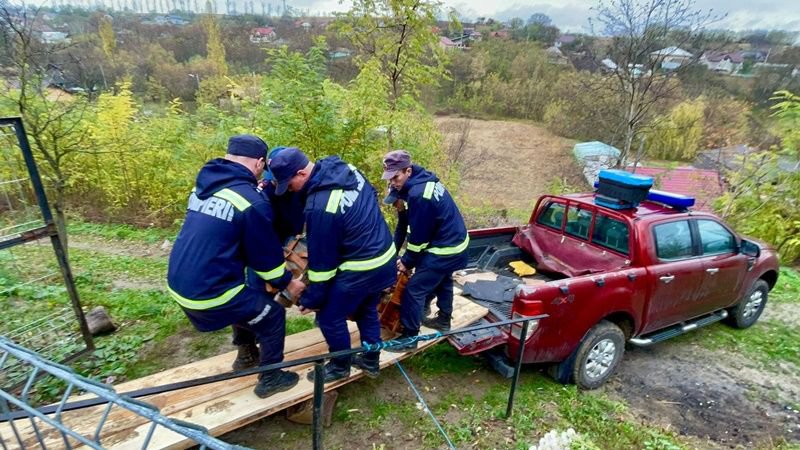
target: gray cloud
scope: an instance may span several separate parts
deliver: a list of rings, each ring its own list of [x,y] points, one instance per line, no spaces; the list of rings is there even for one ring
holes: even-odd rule
[[[455,8],[465,20],[481,17],[490,17],[501,20],[508,20],[515,17],[526,19],[532,14],[539,12],[549,15],[557,26],[563,30],[587,32],[592,7],[597,5],[597,0],[535,0],[535,3],[524,3],[519,0],[444,0],[444,7]],[[714,25],[714,28],[726,28],[736,30],[764,28],[769,29],[776,28],[800,31],[800,1],[796,0],[695,0],[696,8],[704,10],[712,9],[715,13],[728,14],[725,18]],[[344,11],[350,7],[351,1],[340,3],[336,0],[287,0],[287,4],[314,12]],[[266,0],[276,3],[282,0]]]
[[[717,14],[726,16],[714,24],[714,28],[725,28],[737,30],[763,28],[768,29],[777,28],[791,30],[800,30],[800,7],[797,0],[772,0],[764,1],[742,0],[696,0],[695,7],[700,10],[711,10]],[[571,31],[587,31],[588,21],[592,15],[591,8],[597,4],[595,1],[586,0],[567,3],[544,0],[537,4],[519,4],[501,0],[496,3],[498,7],[493,16],[505,20],[515,17],[528,18],[532,13],[541,12],[549,15],[560,28]],[[477,0],[460,0],[467,5],[482,3]]]

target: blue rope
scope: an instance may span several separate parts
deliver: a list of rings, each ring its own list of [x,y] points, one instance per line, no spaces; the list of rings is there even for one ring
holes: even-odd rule
[[[425,411],[427,412],[446,441],[450,449],[456,450],[456,448],[445,431],[440,424],[426,403],[410,378],[403,368],[398,360],[396,360],[395,363],[398,368],[407,381],[419,401],[423,406]]]
[[[440,339],[444,335],[440,332],[433,333],[424,335],[412,336],[402,339],[398,339],[380,342],[373,344],[362,342],[362,346],[365,352],[372,352],[399,345],[411,344],[416,342]]]

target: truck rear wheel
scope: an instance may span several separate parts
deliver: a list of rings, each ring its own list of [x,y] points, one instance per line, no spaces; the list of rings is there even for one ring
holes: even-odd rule
[[[604,320],[595,325],[584,337],[579,345],[566,360],[552,367],[550,373],[558,381],[564,383],[574,382],[579,388],[588,390],[597,388],[606,382],[613,374],[619,365],[624,353],[625,337],[623,332],[616,324]]]
[[[740,329],[744,329],[749,327],[756,323],[762,313],[767,302],[769,290],[769,284],[765,281],[761,279],[755,281],[750,289],[740,302],[735,306],[729,310],[728,324]]]

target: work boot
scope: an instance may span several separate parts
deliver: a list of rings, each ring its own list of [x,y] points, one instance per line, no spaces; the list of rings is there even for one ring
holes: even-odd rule
[[[260,353],[256,344],[247,344],[236,347],[238,348],[237,356],[232,366],[234,371],[239,371],[258,366],[260,358]]]
[[[333,360],[324,365],[324,383],[328,383],[349,377],[351,369],[351,364],[348,356],[348,362]],[[313,370],[307,374],[307,378],[309,381],[314,382],[314,377],[315,373]]]
[[[427,327],[441,331],[449,331],[451,327],[451,320],[450,316],[445,315],[440,312],[438,312],[436,316],[432,318],[425,318],[422,320],[422,324]]]
[[[290,371],[278,370],[273,370],[259,375],[259,380],[254,390],[255,394],[260,398],[265,398],[277,393],[289,390],[297,384],[299,380],[299,374]]]
[[[380,352],[366,352],[364,353],[355,355],[353,358],[353,364],[357,367],[364,371],[365,375],[371,378],[377,378],[380,370]]]
[[[391,352],[397,353],[401,353],[416,350],[417,348],[417,341],[415,340],[409,343],[388,347],[384,350]],[[411,338],[415,338],[417,335],[411,335],[404,333],[394,340],[398,341],[402,341]]]

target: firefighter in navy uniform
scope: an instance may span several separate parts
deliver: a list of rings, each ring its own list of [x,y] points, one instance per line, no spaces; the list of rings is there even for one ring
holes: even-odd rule
[[[285,289],[294,295],[299,295],[305,285],[293,279],[285,265],[282,247],[274,230],[272,212],[266,195],[257,190],[257,180],[264,171],[267,145],[257,136],[241,135],[230,138],[226,156],[207,162],[198,174],[195,187],[190,195],[186,218],[170,255],[167,279],[169,293],[179,304],[193,325],[200,331],[214,331],[231,325],[233,329],[233,343],[240,349],[233,370],[282,362],[285,333],[285,310],[270,297],[265,290],[245,286],[245,268],[252,269],[261,279],[279,289]],[[260,374],[254,393],[263,398],[291,388],[298,383],[298,374],[288,371],[274,370]]]
[[[308,256],[308,273],[309,285],[298,302],[302,313],[317,311],[317,320],[331,352],[351,349],[350,336],[346,323],[348,316],[356,321],[362,342],[375,345],[381,342],[377,307],[384,289],[393,285],[396,279],[395,257],[396,252],[389,229],[381,214],[375,190],[358,170],[335,156],[328,157],[313,163],[299,149],[285,149],[269,161],[270,169],[277,183],[276,193],[280,195],[288,190],[305,195],[305,214]],[[379,350],[358,355],[352,361],[350,356],[333,358],[325,367],[325,383],[348,377],[353,363],[370,376],[377,376],[379,371]],[[314,379],[311,371],[309,378]]]
[[[389,180],[391,188],[399,199],[405,200],[407,204],[408,234],[405,254],[397,262],[397,269],[402,272],[414,271],[403,294],[400,320],[403,330],[399,340],[419,335],[420,324],[443,331],[450,329],[453,306],[453,284],[452,273],[466,267],[468,260],[466,249],[469,243],[469,237],[462,217],[454,201],[436,175],[420,166],[412,164],[411,157],[405,150],[396,150],[385,155],[383,179]],[[432,295],[436,296],[439,309],[436,317],[422,320],[424,304]],[[393,347],[386,350],[401,352],[414,349],[418,346],[416,341]]]

